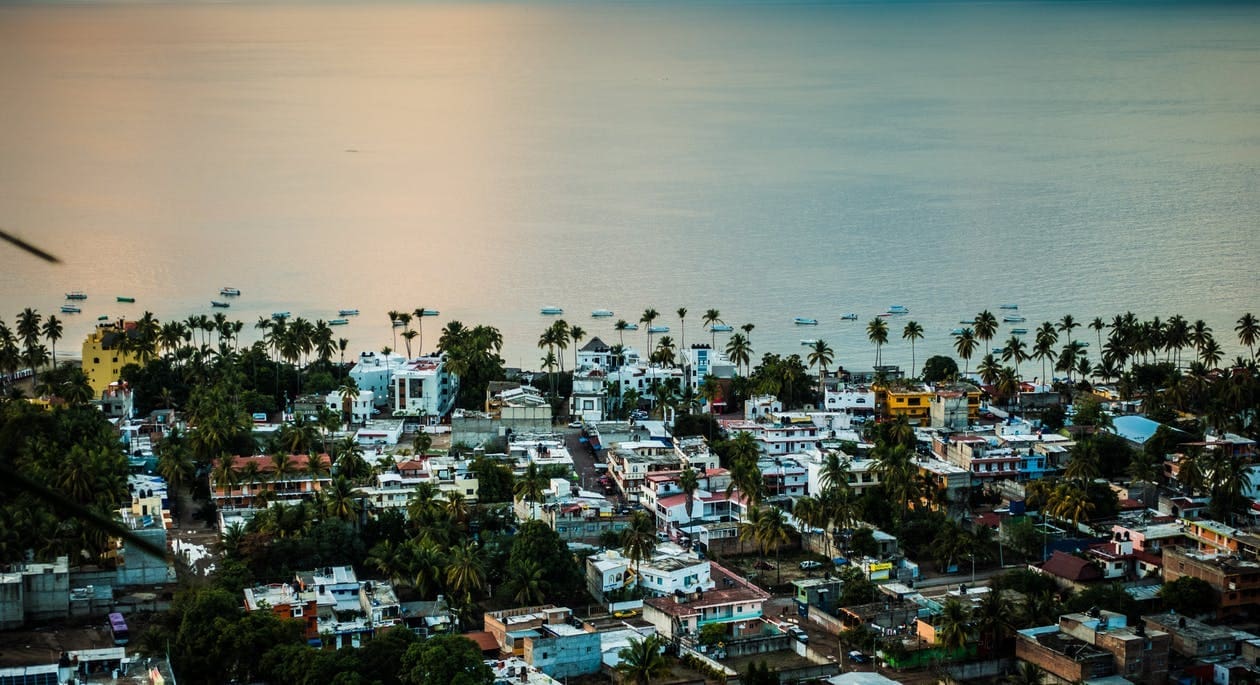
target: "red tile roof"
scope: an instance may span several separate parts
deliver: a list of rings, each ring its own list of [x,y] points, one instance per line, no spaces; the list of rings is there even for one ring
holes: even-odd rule
[[[494,635],[485,631],[474,631],[461,635],[477,644],[479,649],[484,653],[492,652],[497,653],[501,651],[501,647],[498,643]]]
[[[250,463],[256,463],[260,472],[274,472],[276,468],[272,455],[257,455],[255,456],[234,456],[232,465],[234,471],[242,471]],[[301,472],[306,470],[309,460],[309,455],[290,455],[289,462],[295,472]],[[331,458],[325,453],[317,457],[327,466],[331,466]],[[213,465],[217,466],[221,460],[214,460]]]
[[[1085,582],[1102,579],[1103,575],[1101,570],[1088,560],[1056,550],[1049,559],[1041,564],[1039,568],[1046,573],[1072,581]]]

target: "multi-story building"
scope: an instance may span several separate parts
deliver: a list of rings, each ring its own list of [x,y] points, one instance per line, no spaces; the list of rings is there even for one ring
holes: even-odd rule
[[[357,362],[349,372],[349,377],[354,380],[361,393],[371,392],[376,406],[383,407],[389,404],[392,377],[394,372],[403,367],[407,360],[405,356],[393,353],[387,355],[374,352],[362,352]]]
[[[1035,664],[1049,673],[1068,682],[1080,682],[1117,674],[1131,682],[1155,684],[1165,683],[1168,672],[1168,655],[1172,640],[1168,633],[1142,625],[1128,627],[1124,614],[1098,610],[1092,614],[1069,614],[1061,616],[1058,624],[1021,630],[1016,632],[1016,658]]]
[[[304,626],[304,637],[311,643],[319,643],[320,639],[318,604],[315,589],[302,590],[296,583],[276,583],[244,589],[244,607],[247,612],[260,611],[269,611],[281,618],[301,621]]]
[[[706,377],[712,377],[720,380],[733,378],[736,372],[735,365],[729,360],[725,354],[718,350],[711,349],[709,344],[691,344],[690,349],[683,350],[681,363],[685,371],[685,387],[689,387],[698,395]]]
[[[490,612],[484,615],[485,631],[493,635],[503,653],[518,657],[554,678],[566,678],[599,672],[602,658],[599,633],[589,624],[581,623],[574,618],[570,609],[547,605]]]
[[[479,483],[476,474],[470,470],[471,460],[452,457],[429,456],[400,462],[389,471],[378,474],[374,485],[359,488],[359,490],[375,510],[398,509],[405,510],[416,487],[427,482],[437,488],[441,497],[446,497],[448,493],[456,493],[470,504],[478,502]]]
[[[932,450],[940,458],[969,472],[973,479],[980,481],[991,479],[1017,479],[1022,458],[1013,448],[1003,446],[996,438],[967,434],[940,432],[933,435]]]
[[[643,618],[654,626],[660,635],[668,639],[677,637],[697,635],[703,626],[713,623],[735,623],[760,619],[763,614],[763,606],[770,594],[736,574],[715,563],[710,562],[714,589],[709,591],[652,598],[644,601]]]
[[[1207,582],[1216,592],[1219,598],[1218,615],[1222,617],[1244,613],[1253,610],[1260,601],[1260,562],[1233,555],[1195,551],[1187,548],[1168,546],[1163,550],[1163,577],[1166,584],[1184,576],[1190,576]]]
[[[859,496],[865,489],[879,485],[879,474],[874,470],[875,460],[854,458],[838,450],[834,450],[846,466],[848,474],[847,483]],[[825,451],[811,450],[801,454],[798,458],[802,461],[807,472],[806,476],[808,483],[808,496],[819,497],[829,484],[824,481],[823,470],[826,460]]]
[[[602,368],[582,367],[575,371],[572,378],[572,390],[569,402],[569,415],[585,421],[602,421],[607,409],[606,373]]]
[[[1233,655],[1238,639],[1236,631],[1225,627],[1211,626],[1189,617],[1171,612],[1141,617],[1148,629],[1162,631],[1171,634],[1171,651],[1184,657],[1193,659],[1214,658]]]
[[[819,447],[822,434],[809,415],[790,413],[770,414],[770,420],[766,422],[743,420],[721,420],[722,428],[729,433],[747,432],[754,436],[762,453],[771,456],[777,456],[802,453]]]
[[[868,386],[862,385],[845,385],[833,389],[829,387],[825,392],[825,407],[827,411],[842,412],[852,417],[874,418],[876,409],[876,400],[874,391]]]
[[[256,512],[274,502],[289,504],[314,497],[316,492],[331,484],[331,459],[326,453],[314,457],[323,465],[313,472],[309,467],[310,455],[229,457],[234,475],[232,479],[223,479],[220,460],[215,460],[209,479],[212,500],[217,508],[221,526],[225,528],[235,521],[247,521]],[[285,471],[277,476],[277,470],[282,467]]]
[[[87,336],[82,345],[82,369],[87,376],[95,396],[100,397],[108,390],[111,384],[120,380],[122,368],[130,364],[141,364],[141,358],[139,352],[120,343],[124,335],[131,340],[136,340],[138,334],[136,321],[119,321],[100,325]]]
[[[981,391],[970,384],[961,383],[953,386],[938,386],[932,394],[930,409],[931,426],[955,429],[963,429],[979,420]]]
[[[1236,554],[1245,559],[1260,560],[1260,537],[1242,529],[1237,528],[1209,519],[1183,520],[1184,534],[1190,541],[1196,545],[1199,552],[1207,554]]]
[[[616,550],[608,550],[589,557],[586,564],[588,590],[597,598],[605,597],[609,594],[624,589],[640,588],[649,596],[669,596],[678,592],[687,593],[708,591],[716,587],[711,575],[710,562],[701,558],[698,554],[671,543],[663,543],[658,545],[651,558],[642,560],[636,564]]]
[[[453,409],[459,388],[459,378],[447,370],[443,356],[438,355],[411,359],[393,372],[391,383],[393,406],[395,416],[410,416],[421,417],[431,424],[436,424]]]
[[[342,392],[335,390],[324,397],[324,404],[344,420],[348,418],[351,423],[360,424],[365,424],[373,418],[376,404],[375,394],[369,390],[360,390],[357,396],[344,397]],[[349,412],[349,417],[344,416],[347,408]]]
[[[895,419],[904,416],[911,425],[929,426],[931,419],[931,406],[933,391],[926,386],[912,383],[898,383],[896,384],[876,384],[872,386],[875,396],[876,415],[881,419]]]

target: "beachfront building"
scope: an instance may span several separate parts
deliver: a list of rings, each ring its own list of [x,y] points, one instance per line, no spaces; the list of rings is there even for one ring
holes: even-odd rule
[[[389,402],[393,373],[404,366],[408,359],[403,355],[394,353],[386,354],[365,351],[360,354],[358,360],[349,372],[349,377],[355,381],[361,393],[371,391],[374,404],[378,407],[386,407]]]
[[[569,401],[569,412],[570,416],[586,421],[595,422],[602,421],[608,408],[607,403],[606,373],[602,369],[593,367],[581,367],[573,373],[572,382],[572,390]]]
[[[925,385],[906,382],[872,384],[875,397],[876,415],[881,421],[905,417],[911,425],[928,426],[931,420],[931,405],[933,394],[932,389]]]
[[[854,418],[869,419],[875,417],[876,400],[874,391],[868,385],[850,384],[844,384],[834,388],[828,387],[825,392],[825,398],[824,405],[827,411],[843,413]]]
[[[120,320],[116,322],[101,324],[86,337],[82,345],[82,370],[86,374],[95,396],[100,397],[108,390],[111,384],[120,380],[122,368],[130,364],[141,364],[140,352],[121,344],[124,335],[133,341],[138,337],[137,322]]]
[[[258,511],[275,502],[293,504],[304,499],[313,498],[318,491],[331,484],[331,459],[326,453],[314,457],[318,463],[314,470],[310,469],[312,456],[306,455],[238,456],[230,457],[230,475],[222,469],[221,460],[215,460],[209,478],[211,501],[216,505],[221,529],[225,529],[235,522],[245,523]]]
[[[724,353],[718,350],[711,349],[708,344],[699,343],[690,345],[688,349],[682,351],[682,358],[680,362],[685,370],[685,387],[689,387],[699,396],[702,386],[707,376],[722,380],[733,378],[736,374],[735,366]]]
[[[349,414],[348,418],[351,424],[365,424],[372,420],[375,410],[376,401],[374,392],[360,390],[357,396],[344,397],[342,392],[335,390],[324,396],[324,405],[330,410],[336,413],[343,421],[347,418],[345,413],[348,408]]]
[[[393,372],[391,380],[392,404],[395,416],[420,417],[431,425],[435,425],[453,409],[459,387],[459,378],[448,370],[442,355],[432,355],[409,360]]]

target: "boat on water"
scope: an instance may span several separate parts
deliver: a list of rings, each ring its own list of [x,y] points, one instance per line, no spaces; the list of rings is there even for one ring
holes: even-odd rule
[[[817,343],[817,339],[801,339],[800,344],[804,346],[811,346]]]
[[[230,303],[223,301],[218,301],[212,300],[211,303],[212,307],[219,308],[226,308],[230,307]],[[282,317],[276,317],[273,314],[273,318],[284,318]]]
[[[604,318],[611,317],[615,314],[612,310],[604,309],[596,309],[591,312],[591,316],[595,318]]]
[[[880,313],[875,316],[882,318],[887,318],[892,316],[892,314],[887,312],[883,312],[885,313]]]
[[[637,323],[628,323],[624,329],[624,330],[629,331],[637,331],[639,328]]]
[[[725,324],[715,324],[710,327],[711,332],[729,332],[733,331],[733,326]]]
[[[1006,349],[1005,347],[996,347],[991,349],[991,353],[995,355],[1000,355],[1005,353]]]
[[[545,306],[541,308],[540,313],[543,315],[558,315],[563,314],[563,308],[556,306]]]
[[[117,296],[116,301],[120,303],[134,303],[136,298],[128,296]]]
[[[1026,321],[1026,317],[1019,315],[1007,315],[1003,317],[1003,322],[1022,322]]]
[[[909,314],[909,309],[902,305],[893,304],[888,309],[888,313],[893,314]]]
[[[338,313],[341,317],[354,316],[358,316],[360,312],[358,309],[340,309]]]
[[[405,322],[399,319],[393,319],[392,322],[393,327],[403,327]]]
[[[793,321],[797,325],[818,325],[818,320],[813,318],[799,317],[795,317]]]
[[[1008,303],[1006,304],[1000,304],[998,309],[1012,310],[1016,310],[1020,307],[1016,304]]]
[[[97,320],[100,321],[107,321],[110,319],[109,315],[100,315]]]
[[[87,294],[82,291],[73,291],[66,293],[65,298],[68,300],[87,300]]]
[[[281,320],[289,318],[291,316],[290,312],[286,311],[279,312],[274,312],[271,317],[276,320]]]
[[[951,335],[956,336],[961,336],[965,330],[961,328],[956,328],[951,330]]]
[[[220,289],[220,294],[226,296],[240,296],[241,292],[238,288],[230,287],[224,287]]]
[[[668,333],[671,329],[667,326],[660,326],[650,326],[647,331],[652,334],[659,334]]]
[[[329,326],[336,326],[347,325],[349,322],[349,320],[345,318],[338,318],[336,319],[331,319],[328,323]]]
[[[859,319],[858,314],[854,313],[843,313],[839,319],[849,321],[855,321]]]
[[[423,309],[420,314],[424,317],[434,317],[440,314],[440,310],[428,309]]]
[[[969,325],[974,325],[975,321],[974,319],[970,319],[968,320],[960,320],[959,323],[961,324],[971,326]]]
[[[1010,332],[1014,335],[1024,335],[1028,333],[1028,329],[1024,328],[1013,328]]]
[[[1087,341],[1074,341],[1082,347],[1089,347],[1090,345],[1091,344]]]
[[[81,313],[81,308],[75,305],[66,304],[68,305],[62,305],[60,308],[61,313]]]

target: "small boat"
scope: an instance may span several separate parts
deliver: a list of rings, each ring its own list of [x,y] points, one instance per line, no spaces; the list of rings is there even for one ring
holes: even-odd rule
[[[420,314],[424,317],[434,317],[440,314],[439,310],[427,309],[423,309]]]
[[[60,311],[63,313],[81,313],[80,307],[73,305],[68,304],[60,306]]]
[[[723,324],[713,324],[710,330],[713,332],[729,332],[733,331],[733,327],[731,325]]]
[[[107,321],[110,319],[109,315],[100,315],[97,320],[100,321]]]
[[[117,296],[116,301],[120,303],[135,303],[135,297],[124,296]]]
[[[817,343],[817,339],[801,339],[800,344],[804,346],[811,346]]]
[[[960,320],[959,323],[965,325],[974,325],[975,321],[974,319],[970,319],[968,320]]]
[[[956,328],[951,330],[951,335],[956,336],[961,336],[965,330],[961,328]]]
[[[224,287],[220,289],[220,294],[226,296],[240,296],[242,292],[238,289],[233,287]]]
[[[339,316],[345,317],[350,316],[358,316],[360,312],[358,309],[339,309]]]
[[[624,329],[624,330],[629,331],[637,331],[639,328],[637,323],[628,323]]]
[[[1005,347],[996,347],[991,349],[991,353],[995,355],[1000,355],[1005,353],[1006,349]]]
[[[802,317],[795,317],[793,321],[797,325],[818,325],[817,319]]]
[[[888,308],[888,313],[893,314],[905,314],[909,313],[908,308],[902,305],[898,305],[894,304]]]
[[[1013,328],[1010,332],[1014,335],[1024,335],[1028,333],[1028,329],[1024,328]]]
[[[652,334],[659,334],[668,333],[671,329],[667,326],[660,326],[650,326],[647,331]]]
[[[558,315],[563,314],[563,308],[555,306],[545,306],[541,308],[540,313],[543,315]]]
[[[329,326],[336,326],[347,325],[349,322],[349,320],[345,318],[338,318],[336,319],[331,319],[328,323]]]
[[[218,301],[212,300],[211,303],[212,307],[219,308],[226,308],[230,307],[230,303],[223,301]]]
[[[1003,317],[1003,322],[1022,322],[1026,321],[1026,317],[1020,315],[1014,314],[1016,315],[1007,315]]]
[[[596,309],[591,312],[591,316],[597,318],[605,318],[614,316],[614,312],[612,310],[604,309]]]
[[[892,316],[892,314],[887,312],[883,313],[880,313],[875,316],[882,318],[887,318]]]
[[[859,319],[858,314],[854,313],[846,313],[841,315],[840,319],[848,321],[855,321]]]
[[[392,322],[393,327],[403,327],[405,324],[405,322],[399,319],[393,319]]]
[[[286,311],[279,312],[274,312],[271,317],[276,320],[281,320],[289,318],[291,316],[290,312]]]
[[[1089,347],[1090,345],[1091,344],[1087,341],[1074,341],[1082,347]]]
[[[69,300],[86,300],[87,296],[85,292],[81,291],[70,291],[72,292],[66,293],[65,298]]]
[[[1012,310],[1016,310],[1020,307],[1016,304],[1012,304],[1008,303],[1009,304],[1000,304],[998,309]]]

